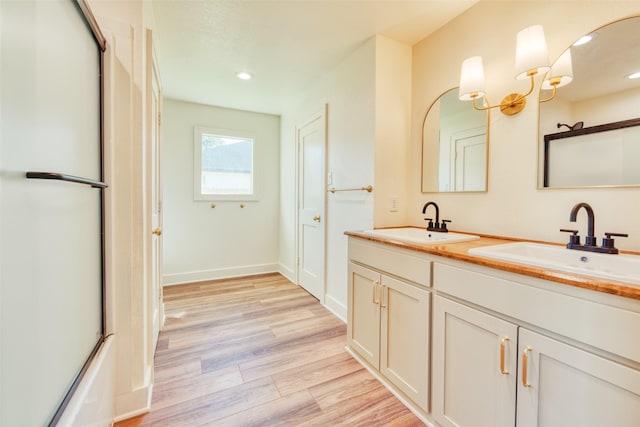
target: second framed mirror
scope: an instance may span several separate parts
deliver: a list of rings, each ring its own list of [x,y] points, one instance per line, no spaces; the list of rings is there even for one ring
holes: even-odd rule
[[[423,193],[442,192],[478,192],[487,191],[488,155],[489,134],[488,130],[489,112],[475,110],[472,104],[458,99],[458,88],[452,88],[438,97],[428,110],[423,123],[422,132],[422,179],[421,188]]]

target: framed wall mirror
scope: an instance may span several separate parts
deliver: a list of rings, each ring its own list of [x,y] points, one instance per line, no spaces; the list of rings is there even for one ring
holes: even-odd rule
[[[458,100],[458,87],[449,90],[438,97],[430,107],[423,122],[422,133],[422,178],[421,189],[423,193],[444,192],[478,192],[487,191],[488,149],[488,126],[489,112],[474,109],[472,104]]]
[[[569,48],[573,71],[573,80],[566,86],[559,88],[555,97],[551,101],[539,103],[539,147],[538,188],[549,188],[640,186],[640,171],[637,166],[637,160],[640,156],[640,78],[629,78],[640,71],[640,30],[640,17],[630,17],[601,27],[579,39]],[[550,91],[541,90],[540,99],[549,98]]]

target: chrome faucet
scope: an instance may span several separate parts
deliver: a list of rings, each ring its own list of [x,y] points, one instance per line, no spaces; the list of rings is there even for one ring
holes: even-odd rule
[[[595,216],[592,207],[586,203],[582,202],[575,205],[571,210],[569,220],[576,223],[578,211],[584,207],[588,217],[587,230],[587,234],[584,246],[580,242],[580,238],[578,235],[578,230],[566,229],[562,229],[559,231],[572,233],[569,242],[566,246],[568,249],[572,249],[611,254],[616,254],[620,251],[614,246],[614,240],[611,236],[624,237],[628,237],[629,234],[605,232],[605,236],[602,240],[602,246],[597,246],[597,239],[595,236]]]
[[[434,202],[430,201],[423,206],[422,213],[425,214],[428,207],[432,205],[435,209],[435,224],[432,218],[425,218],[425,221],[429,221],[427,227],[427,231],[444,232],[448,232],[447,223],[452,222],[449,220],[445,220],[443,219],[440,223],[439,214],[439,209],[438,205]]]

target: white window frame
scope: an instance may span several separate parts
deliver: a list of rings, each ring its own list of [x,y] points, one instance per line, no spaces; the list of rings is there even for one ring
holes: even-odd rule
[[[227,201],[259,201],[258,186],[259,188],[258,169],[256,159],[256,140],[255,136],[252,132],[229,129],[214,128],[202,126],[194,126],[194,142],[193,146],[194,150],[194,200],[199,201],[216,201],[220,202]],[[201,143],[203,134],[208,134],[253,140],[252,154],[253,160],[252,164],[253,194],[202,194],[201,183]]]

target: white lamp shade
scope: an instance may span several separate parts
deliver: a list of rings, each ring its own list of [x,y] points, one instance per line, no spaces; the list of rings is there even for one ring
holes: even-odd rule
[[[485,96],[484,85],[484,77],[482,57],[478,56],[474,56],[463,61],[461,69],[459,89],[459,99],[465,101],[472,100],[473,98],[472,94],[476,94],[478,98]]]
[[[549,70],[549,60],[547,47],[543,29],[541,25],[535,25],[522,30],[517,34],[516,53],[516,79],[524,79],[528,78],[528,72],[534,70],[543,73]]]
[[[553,89],[553,85],[550,84],[551,79],[558,78],[560,79],[559,83],[555,86],[558,88],[567,85],[572,81],[573,77],[571,53],[571,49],[567,49],[556,61],[553,65],[550,72],[547,75],[542,85],[542,89],[548,90]]]

